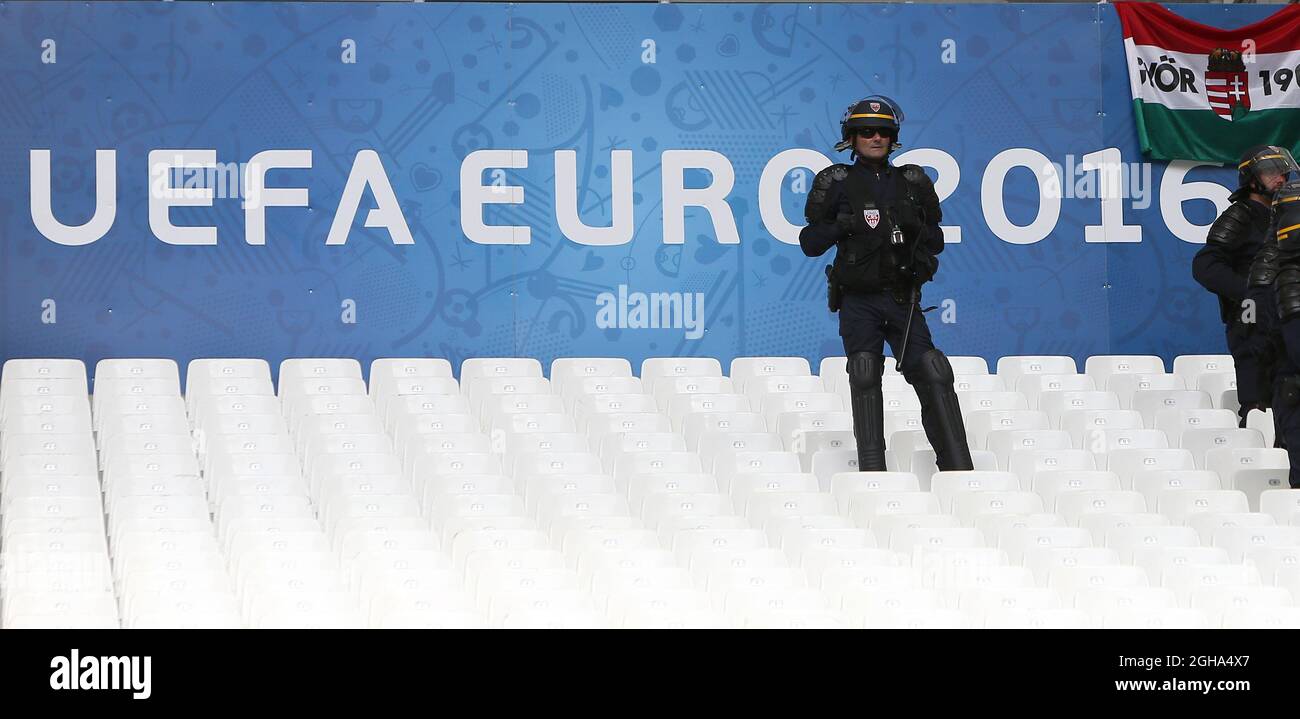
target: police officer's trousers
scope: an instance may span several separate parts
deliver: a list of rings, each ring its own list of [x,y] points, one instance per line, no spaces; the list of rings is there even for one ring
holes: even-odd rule
[[[883,344],[887,341],[895,357],[903,354],[904,362],[898,369],[916,392],[921,405],[922,425],[935,452],[939,470],[970,470],[973,466],[962,417],[954,387],[954,375],[946,356],[934,347],[925,318],[919,308],[898,302],[889,292],[844,296],[840,310],[840,331],[848,360],[854,428],[861,471],[886,471],[883,411],[882,377],[884,365]],[[910,332],[904,353],[903,338],[910,311],[912,315]]]

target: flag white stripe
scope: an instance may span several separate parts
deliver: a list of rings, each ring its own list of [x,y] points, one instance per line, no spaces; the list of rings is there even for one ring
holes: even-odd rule
[[[1174,52],[1150,45],[1136,45],[1131,37],[1124,40],[1130,81],[1131,97],[1147,102],[1161,104],[1172,110],[1211,110],[1208,94],[1222,94],[1232,89],[1228,80],[1217,80],[1208,85],[1205,76],[1208,59],[1206,55]],[[1260,53],[1255,55],[1255,62],[1247,65],[1247,87],[1241,88],[1248,92],[1253,111],[1283,108],[1300,109],[1300,91],[1293,80],[1289,91],[1283,92],[1275,82],[1271,94],[1265,96],[1260,71],[1287,69],[1293,72],[1300,63],[1300,49],[1284,53]],[[1160,56],[1167,56],[1173,59],[1175,68],[1190,70],[1193,76],[1192,86],[1196,88],[1196,92],[1165,92],[1149,82],[1143,85],[1140,81],[1140,67],[1136,60],[1140,57],[1149,64],[1160,63]]]

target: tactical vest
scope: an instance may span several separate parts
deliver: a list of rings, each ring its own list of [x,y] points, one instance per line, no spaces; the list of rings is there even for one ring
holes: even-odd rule
[[[838,243],[833,268],[833,274],[845,293],[862,294],[895,289],[904,283],[897,270],[898,266],[906,261],[917,238],[907,236],[901,226],[920,227],[919,205],[901,168],[894,167],[889,175],[895,183],[894,205],[881,204],[878,198],[873,197],[862,171],[850,171],[844,181],[844,193],[850,212],[860,213],[863,223],[861,232],[852,234]],[[902,244],[895,243],[894,230],[897,226],[902,234]]]

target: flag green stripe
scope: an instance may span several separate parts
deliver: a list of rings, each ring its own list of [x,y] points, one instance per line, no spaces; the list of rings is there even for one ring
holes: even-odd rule
[[[1206,161],[1235,164],[1247,148],[1260,144],[1272,144],[1288,148],[1294,153],[1300,153],[1300,108],[1282,108],[1250,112],[1243,117],[1230,121],[1209,110],[1171,110],[1165,106],[1134,99],[1134,111],[1141,149],[1153,159],[1165,160],[1194,158]]]

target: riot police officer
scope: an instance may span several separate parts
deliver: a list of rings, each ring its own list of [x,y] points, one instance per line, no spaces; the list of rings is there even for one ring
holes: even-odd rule
[[[1193,278],[1219,298],[1221,320],[1225,323],[1228,350],[1233,355],[1236,372],[1240,422],[1243,427],[1249,410],[1268,406],[1268,388],[1261,386],[1261,369],[1270,360],[1264,353],[1268,344],[1254,334],[1252,323],[1243,321],[1242,303],[1247,291],[1247,271],[1256,254],[1266,241],[1271,219],[1270,198],[1296,169],[1295,162],[1285,148],[1264,145],[1251,148],[1243,156],[1239,166],[1238,188],[1230,197],[1231,204],[1215,221],[1208,232],[1205,246],[1197,253],[1193,261]]]
[[[903,114],[897,102],[876,94],[849,106],[841,121],[841,140],[836,150],[852,149],[852,164],[834,164],[817,174],[805,206],[807,225],[800,233],[800,245],[806,256],[817,257],[837,246],[834,262],[827,270],[830,310],[839,312],[841,333],[847,358],[854,429],[861,471],[885,471],[882,377],[884,367],[883,342],[888,342],[895,356],[900,359],[899,370],[916,391],[921,405],[923,427],[934,449],[939,470],[969,470],[973,468],[950,362],[934,345],[920,307],[920,285],[934,277],[943,243],[939,202],[932,182],[918,165],[892,166],[888,155],[897,148]]]
[[[1252,285],[1263,281],[1264,270],[1259,270],[1257,279],[1255,270],[1266,265],[1269,255],[1274,255],[1276,270],[1273,285],[1278,330],[1284,350],[1279,353],[1273,390],[1273,405],[1275,426],[1287,449],[1290,461],[1289,485],[1294,489],[1300,489],[1300,216],[1300,180],[1287,183],[1281,188],[1272,203],[1274,212],[1273,231],[1276,240],[1275,251],[1260,250],[1261,259],[1252,266]]]

